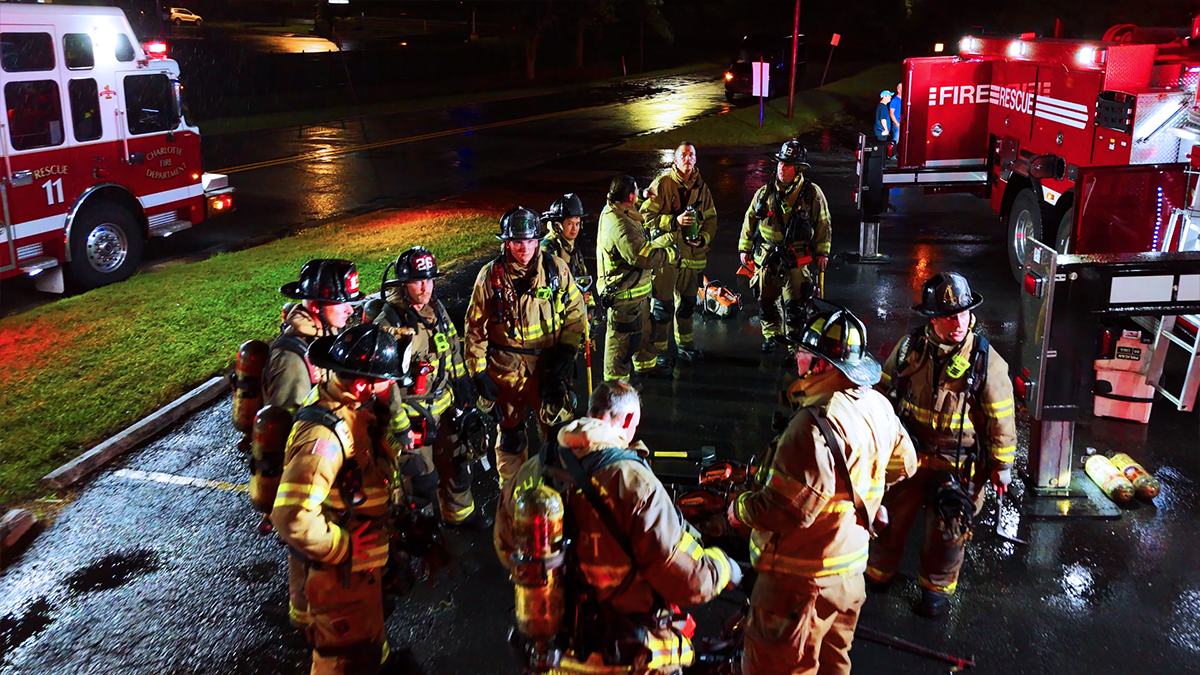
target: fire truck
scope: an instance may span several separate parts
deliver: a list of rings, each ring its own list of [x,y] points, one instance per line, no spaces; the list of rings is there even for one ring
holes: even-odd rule
[[[39,290],[63,292],[65,273],[79,289],[93,288],[127,278],[137,269],[146,239],[172,235],[210,217],[235,210],[234,191],[225,175],[202,172],[199,129],[186,121],[177,62],[169,59],[163,42],[140,43],[120,8],[5,3],[0,19],[0,97],[6,114],[0,120],[0,150],[3,162],[0,184],[0,280],[23,274],[34,276]]]
[[[1128,321],[1140,323],[1154,339],[1145,380],[1180,410],[1192,410],[1200,378],[1200,349],[1196,332],[1200,301],[1200,15],[1188,30],[1117,25],[1097,41],[1027,34],[966,36],[957,54],[905,60],[903,113],[895,164],[890,163],[884,145],[860,136],[856,200],[863,213],[859,258],[878,262],[878,228],[892,188],[915,188],[930,192],[971,192],[987,199],[1007,231],[1005,239],[1011,271],[1024,290],[1013,389],[1034,417],[1030,447],[1037,489],[1065,492],[1071,482],[1073,424],[1098,388],[1092,360],[1113,358],[1115,325]],[[1164,364],[1173,345],[1185,350],[1182,382],[1171,390],[1162,383]]]

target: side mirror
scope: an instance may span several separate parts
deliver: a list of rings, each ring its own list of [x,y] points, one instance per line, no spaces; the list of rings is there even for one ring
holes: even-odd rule
[[[1034,157],[1030,160],[1029,167],[1029,175],[1034,178],[1043,179],[1052,178],[1061,180],[1066,175],[1066,164],[1065,159],[1059,156],[1051,154],[1047,154]]]

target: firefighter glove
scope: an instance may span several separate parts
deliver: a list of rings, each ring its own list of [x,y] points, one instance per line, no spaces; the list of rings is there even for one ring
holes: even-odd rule
[[[673,231],[669,232],[664,232],[658,235],[651,240],[651,248],[660,249],[667,249],[673,246],[675,242],[675,235]]]
[[[732,588],[740,586],[742,582],[744,574],[741,565],[726,554],[726,558],[730,566],[730,579],[728,587]]]
[[[476,398],[475,391],[470,378],[464,376],[453,380],[453,389],[455,402],[460,405],[469,406],[474,406]]]
[[[567,344],[557,345],[549,362],[548,374],[553,380],[566,384],[573,381],[578,348]]]
[[[475,386],[480,398],[492,402],[497,401],[499,392],[497,386],[485,370],[476,374],[473,378]]]
[[[1002,489],[1007,487],[1011,482],[1011,469],[998,469],[993,469],[993,470],[991,479],[994,485]]]
[[[667,256],[667,264],[674,265],[678,261],[679,257],[679,253],[677,249],[673,246],[669,246],[663,249]]]

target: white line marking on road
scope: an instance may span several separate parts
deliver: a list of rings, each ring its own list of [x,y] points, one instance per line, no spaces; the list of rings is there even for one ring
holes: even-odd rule
[[[247,491],[249,486],[230,483],[222,481],[180,476],[158,472],[148,472],[137,470],[121,469],[114,472],[115,476],[136,480],[186,486],[231,491]]]

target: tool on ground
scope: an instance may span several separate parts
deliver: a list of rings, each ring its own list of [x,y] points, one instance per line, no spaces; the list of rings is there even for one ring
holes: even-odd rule
[[[855,629],[855,636],[872,642],[932,659],[947,662],[953,665],[955,671],[973,667],[976,665],[974,656],[963,658],[936,651],[908,641],[860,625]]]
[[[1016,536],[1017,533],[1015,525],[1011,530],[1005,527],[1003,519],[1003,510],[1004,498],[1007,491],[1005,485],[996,485],[997,501],[995,536],[1015,544],[1028,545],[1028,541],[1022,540]]]
[[[702,314],[715,316],[719,318],[732,318],[742,306],[741,295],[717,280],[710,281],[706,276],[702,276],[702,283],[697,292],[697,303]],[[739,274],[743,273],[739,269]]]

